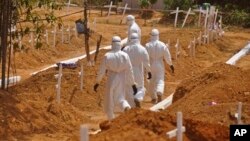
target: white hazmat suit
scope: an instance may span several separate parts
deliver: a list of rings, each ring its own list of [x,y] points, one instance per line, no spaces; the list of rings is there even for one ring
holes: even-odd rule
[[[95,92],[104,75],[107,70],[108,74],[108,78],[107,80],[105,93],[104,100],[104,110],[107,115],[109,120],[113,119],[115,117],[114,115],[115,107],[118,107],[119,111],[122,111],[126,109],[130,109],[131,108],[127,101],[125,99],[125,78],[126,76],[126,80],[132,85],[135,84],[133,74],[132,66],[128,55],[125,53],[121,51],[121,41],[120,37],[116,36],[115,35],[112,39],[112,49],[110,52],[106,53],[102,62],[101,63],[99,73],[98,71],[97,82],[95,86],[94,87]]]
[[[128,38],[127,45],[129,45],[131,38],[132,33],[137,33],[139,37],[140,42],[141,40],[141,30],[137,23],[135,21],[135,17],[132,15],[128,15],[127,17],[128,31]]]
[[[145,94],[144,81],[144,68],[145,68],[147,72],[151,73],[149,60],[149,56],[146,49],[140,44],[139,38],[137,33],[133,33],[131,36],[131,40],[130,45],[125,47],[123,51],[127,53],[129,56],[132,64],[135,81],[136,82],[138,91],[136,95],[133,95],[132,89],[131,89],[130,85],[127,85],[126,88],[126,97],[131,107],[136,107],[134,106],[140,107],[140,104],[137,102],[141,102],[143,99]]]
[[[152,102],[155,103],[157,102],[157,97],[159,103],[161,100],[162,95],[164,92],[164,86],[165,82],[164,81],[165,71],[164,60],[169,64],[172,71],[173,72],[174,70],[171,58],[171,55],[168,48],[163,42],[159,41],[159,32],[157,29],[153,29],[151,33],[151,41],[145,45],[149,55],[151,68],[152,78],[149,82],[149,93],[151,94]]]

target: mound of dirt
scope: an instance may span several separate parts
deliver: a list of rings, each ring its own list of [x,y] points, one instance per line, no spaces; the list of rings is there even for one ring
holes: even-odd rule
[[[250,77],[249,70],[244,71],[240,68],[222,63],[217,63],[206,69],[199,74],[193,77],[186,79],[178,86],[174,95],[173,101],[174,101],[173,105],[165,111],[173,115],[178,111],[182,111],[185,118],[192,119],[198,119],[210,123],[221,124],[226,126],[236,123],[236,119],[234,116],[237,111],[238,101],[243,103],[242,119],[243,123],[250,123],[250,114],[249,110],[250,93]]]
[[[98,67],[90,67],[85,64],[87,64],[86,60],[80,60],[77,65],[77,69],[70,69],[64,68],[62,72],[61,93],[61,101],[59,105],[56,100],[56,88],[57,80],[55,76],[58,72],[58,68],[52,68],[46,71],[41,72],[25,80],[13,87],[9,88],[9,92],[1,91],[0,94],[0,101],[2,105],[0,111],[0,118],[2,121],[0,124],[0,138],[8,140],[19,139],[23,139],[35,134],[46,134],[61,133],[67,137],[77,134],[80,124],[89,123],[99,124],[98,116],[103,115],[102,106],[103,96],[101,95],[104,90],[104,83],[100,84],[99,93],[95,93],[93,90],[93,86],[95,82],[97,69]],[[80,70],[80,63],[83,63],[84,71],[83,91],[80,90],[80,78],[79,74]],[[103,56],[106,51],[101,51],[99,56]],[[99,58],[95,66],[99,66]]]
[[[27,136],[30,136],[36,134],[52,134],[57,133],[62,131],[71,133],[75,131],[77,126],[78,125],[84,122],[88,122],[90,120],[86,117],[82,116],[82,114],[79,110],[68,104],[66,105],[61,104],[44,102],[43,100],[32,101],[31,99],[26,99],[26,100],[21,97],[24,95],[19,95],[11,93],[4,91],[0,91],[0,100],[1,104],[0,111],[0,120],[1,118],[0,126],[0,138],[3,140],[28,140]]]
[[[158,112],[154,112],[146,110],[140,109],[133,109],[129,111],[124,113],[112,121],[110,122],[106,121],[100,124],[102,132],[94,136],[91,136],[91,140],[95,141],[99,141],[128,140],[133,140],[137,141],[146,140],[150,141],[155,140],[160,140],[164,141],[171,140],[177,140],[174,138],[168,139],[166,135],[167,132],[172,130],[176,128],[176,121],[175,117],[170,115],[166,111]],[[206,123],[198,120],[192,119],[184,119],[184,126],[186,127],[186,131],[184,134],[184,140],[187,141],[216,140],[228,140],[229,136],[228,128],[224,126],[217,124]]]
[[[139,109],[136,108],[131,110],[124,113],[110,122],[106,121],[99,125],[101,126],[102,132],[96,135],[91,137],[91,140],[96,141],[107,141],[120,140],[124,141],[129,139],[130,140],[136,140],[134,141],[145,140],[149,141],[156,140],[165,141],[170,139],[167,139],[166,132],[170,131],[176,128],[175,127],[175,126],[168,122],[168,118],[166,114],[153,112],[147,110]],[[185,140],[188,140],[186,136],[185,135]],[[175,140],[174,138],[170,140]]]

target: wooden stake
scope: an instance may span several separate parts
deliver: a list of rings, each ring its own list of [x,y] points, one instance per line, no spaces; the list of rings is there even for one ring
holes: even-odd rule
[[[45,33],[45,37],[47,46],[49,43],[48,32],[46,28]]]
[[[33,32],[30,32],[30,39],[31,47],[34,48],[34,36]]]
[[[84,74],[83,69],[83,63],[81,63],[81,69],[80,82],[80,89],[82,92],[83,88],[83,74],[84,76],[83,72]]]
[[[95,55],[94,62],[96,62],[99,51],[100,46],[102,38],[102,35],[100,35],[100,37],[98,41],[97,42],[97,46]]]
[[[126,2],[125,7],[123,11],[122,17],[120,23],[121,24],[122,24],[124,16],[125,16],[125,14],[128,4]]]
[[[94,18],[94,23],[93,21],[94,28],[92,29],[96,29],[96,18]]]
[[[177,7],[176,12],[175,21],[174,26],[176,29],[178,17],[179,10],[179,7]]]
[[[205,30],[207,30],[207,25],[208,17],[208,13],[209,11],[207,7],[206,11],[206,15],[204,25]]]
[[[191,9],[190,7],[186,15],[186,16],[182,25],[182,29],[184,27],[187,19],[191,11]]]
[[[113,1],[111,1],[110,4],[108,13],[107,17],[111,16],[110,15],[110,14],[112,7]]]
[[[242,112],[242,102],[239,102],[238,105],[238,109],[237,113],[238,113],[237,119],[237,123],[240,124],[242,124],[241,118]]]
[[[88,128],[88,126],[86,125],[81,125],[80,130],[80,141],[89,141]]]
[[[75,37],[78,38],[77,28],[75,24],[74,32],[75,30]]]
[[[54,26],[54,32],[53,30],[54,35],[53,42],[53,47],[56,47],[56,34],[57,30],[56,32],[56,26]]]
[[[214,27],[216,25],[218,13],[218,9],[216,9],[214,20]]]
[[[177,112],[177,141],[183,141],[183,134],[182,127],[183,123],[182,118],[182,112]]]
[[[87,1],[85,0],[84,3],[84,22],[85,20],[84,25],[84,29],[86,30],[85,37],[85,49],[87,57],[88,64],[91,64],[91,61],[89,51],[89,35],[90,37],[89,33],[90,29],[89,29],[87,24],[88,22],[87,12],[88,6],[87,5]]]
[[[200,30],[199,39],[199,46],[201,46],[201,45],[202,41],[201,43],[202,37],[202,32]]]
[[[22,48],[22,38],[20,34],[18,34],[18,44],[20,51]]]
[[[192,57],[192,42],[191,40],[188,46],[189,52],[190,57]]]
[[[198,23],[198,27],[200,27],[201,21],[201,19],[202,7],[200,7],[199,12],[199,18]]]
[[[194,36],[193,45],[193,57],[197,56],[195,55],[196,53],[196,38]]]
[[[171,48],[170,45],[171,41],[170,43],[170,39],[168,39],[168,44],[167,42],[169,49]]]
[[[64,26],[62,24],[61,35],[61,40],[63,44],[64,42]],[[70,0],[69,1],[70,3]]]
[[[176,61],[178,59],[179,49],[179,39],[177,39],[177,42],[175,46],[176,48]]]
[[[70,4],[71,4],[70,0],[69,0],[67,6],[67,12],[66,13],[68,14]]]
[[[68,41],[70,44],[71,40],[71,36],[70,25],[68,25],[68,30],[67,28],[68,34]]]
[[[58,77],[57,90],[57,102],[60,103],[61,87],[61,83],[62,71],[62,63],[60,63],[59,66],[59,73]]]

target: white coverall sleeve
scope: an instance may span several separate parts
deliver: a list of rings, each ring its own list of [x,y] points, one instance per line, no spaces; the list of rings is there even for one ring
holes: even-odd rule
[[[130,59],[128,55],[127,55],[126,59],[127,57],[126,70],[126,77],[129,85],[130,84],[132,85],[135,84],[135,79],[134,78],[132,65]]]
[[[102,79],[106,72],[106,56],[105,56],[102,61],[100,67],[100,69],[99,69],[96,81],[96,83],[100,83]]]
[[[172,61],[170,52],[167,46],[164,45],[164,60],[170,65],[172,65]]]
[[[143,58],[144,56],[143,61],[143,65],[145,68],[147,72],[151,72],[150,66],[149,57],[147,50],[145,48],[144,53]]]

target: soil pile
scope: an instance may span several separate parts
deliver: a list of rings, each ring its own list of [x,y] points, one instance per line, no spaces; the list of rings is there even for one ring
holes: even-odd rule
[[[178,111],[182,111],[184,118],[193,119],[198,119],[205,122],[210,123],[221,124],[227,126],[230,124],[236,124],[236,119],[234,116],[237,111],[238,101],[243,103],[242,119],[243,123],[250,123],[250,110],[249,106],[250,98],[250,77],[249,70],[244,71],[237,67],[229,65],[222,63],[217,63],[212,66],[206,69],[201,73],[191,78],[186,79],[178,86],[174,95],[173,104],[170,108],[165,111],[173,115]]]
[[[27,137],[36,134],[47,134],[45,135],[54,134],[62,131],[65,132],[71,133],[76,130],[75,128],[84,121],[87,122],[89,119],[86,117],[82,116],[82,114],[79,110],[68,104],[60,104],[44,102],[44,101],[40,99],[34,100],[25,98],[24,100],[22,97],[24,95],[20,95],[3,91],[0,91],[0,100],[1,104],[0,111],[0,120],[1,118],[0,127],[0,138],[3,140],[27,140]]]
[[[124,113],[110,122],[106,121],[99,125],[101,126],[102,132],[96,135],[91,137],[91,140],[96,141],[104,141],[123,140],[121,141],[130,140],[138,141],[145,140],[150,141],[155,140],[164,141],[169,140],[166,136],[166,132],[170,131],[176,128],[175,126],[168,122],[168,117],[166,114],[162,113],[151,112],[151,111],[136,108],[131,110]],[[188,140],[186,136],[184,134],[184,140]],[[177,140],[174,138],[170,140]]]
[[[78,62],[76,69],[70,69],[64,68],[62,72],[61,93],[61,101],[59,105],[56,101],[56,88],[57,80],[55,76],[58,72],[58,68],[52,68],[46,71],[37,74],[10,88],[9,87],[9,92],[0,92],[0,101],[2,104],[0,114],[1,123],[0,130],[0,138],[8,140],[19,139],[24,139],[32,134],[43,134],[64,133],[63,135],[67,137],[77,134],[75,132],[79,131],[79,125],[86,123],[93,123],[97,124],[99,121],[97,117],[102,115],[102,93],[104,90],[104,83],[100,84],[99,90],[99,94],[93,91],[93,87],[96,77],[97,67],[88,67],[85,59]],[[83,63],[84,73],[83,91],[80,90],[80,79],[79,72],[81,63]],[[99,56],[103,56],[106,51],[101,51]],[[99,66],[100,61],[96,61],[96,65]],[[96,120],[92,120],[92,118],[97,118]]]

